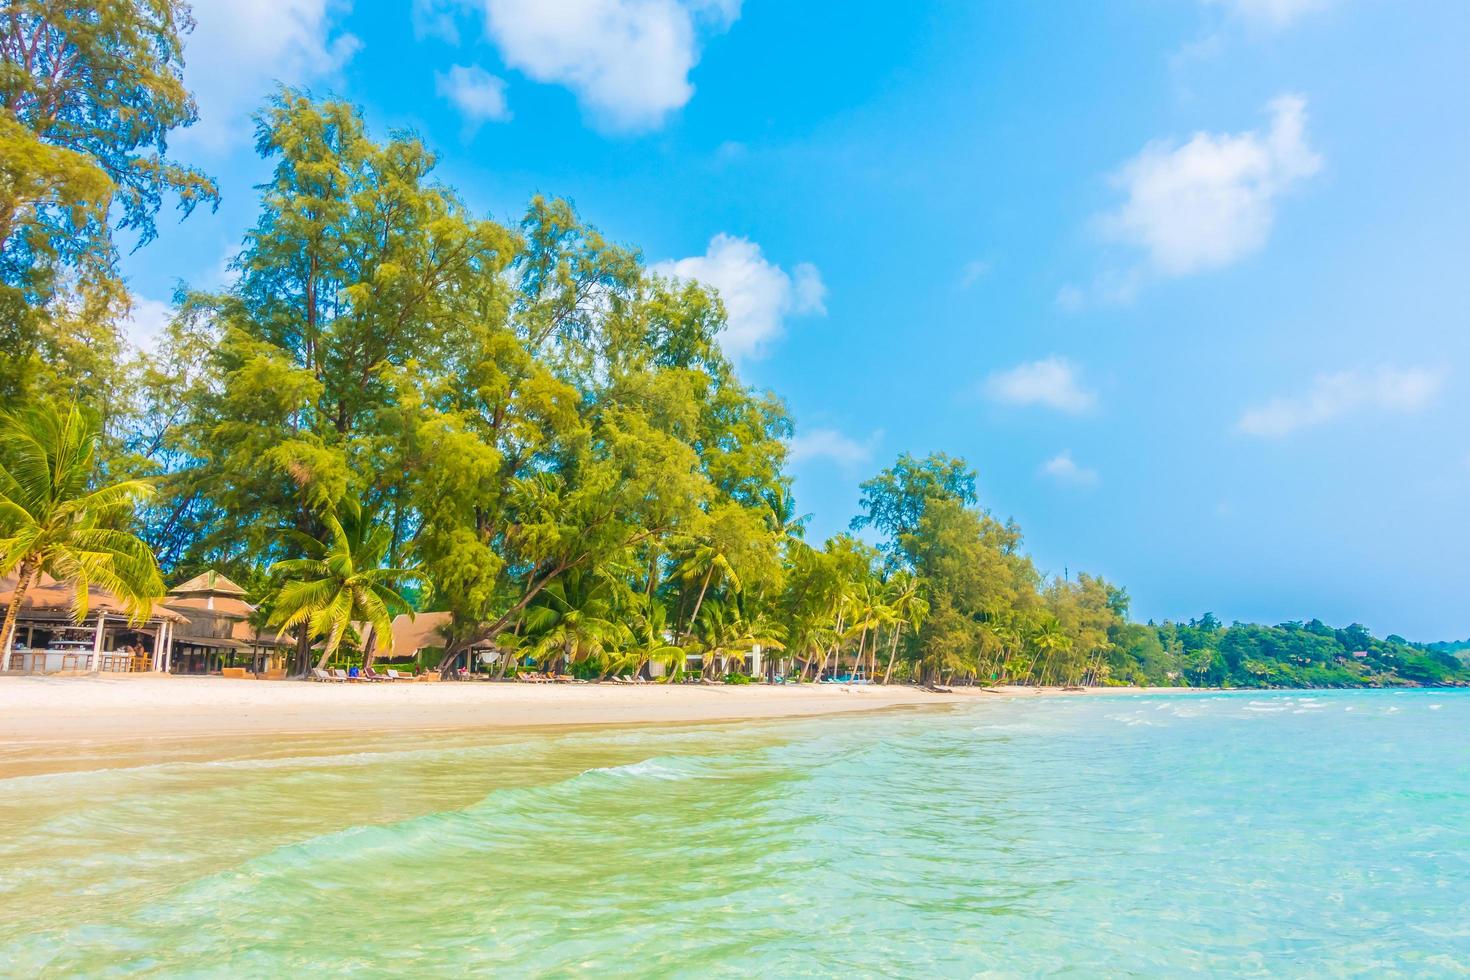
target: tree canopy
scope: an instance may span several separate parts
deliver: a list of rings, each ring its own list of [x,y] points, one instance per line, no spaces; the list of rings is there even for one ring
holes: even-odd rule
[[[905,455],[864,483],[851,533],[809,543],[784,464],[793,426],[779,397],[746,384],[720,346],[726,310],[712,289],[656,275],[636,250],[610,241],[562,199],[535,197],[510,225],[477,215],[436,174],[436,156],[410,131],[375,136],[352,105],[281,88],[256,115],[256,149],[271,164],[254,226],[231,263],[237,277],[221,292],[181,291],[172,324],[154,352],[126,364],[122,400],[105,384],[79,384],[76,390],[113,420],[104,460],[67,484],[79,495],[155,487],[141,507],[105,519],[134,530],[172,577],[215,568],[248,585],[279,627],[296,630],[299,666],[320,638],[320,664],[337,655],[371,658],[395,611],[448,613],[435,663],[447,672],[469,649],[498,651],[500,674],[526,666],[591,676],[661,667],[735,679],[758,660],[794,680],[836,676],[925,683],[1307,685],[1455,683],[1470,675],[1452,654],[1315,623],[1225,627],[1211,616],[1184,625],[1131,623],[1127,591],[1093,574],[1046,576],[1024,551],[1021,529],[980,501],[975,470],[959,457]],[[213,193],[194,172],[165,163],[165,132],[192,119],[192,105],[177,83],[178,33],[188,26],[182,6],[159,0],[77,14],[45,4],[19,4],[9,26],[8,66],[21,38],[110,67],[130,102],[33,106],[72,75],[47,61],[3,82],[15,96],[7,124],[35,146],[72,154],[88,201],[122,192],[121,223],[147,238],[163,190],[176,192],[186,209]],[[11,258],[38,271],[47,234],[73,220],[57,196],[5,212],[29,217]],[[84,379],[103,370],[79,350],[56,350],[59,372]],[[102,213],[76,212],[95,248],[111,249]],[[141,114],[125,134],[61,137],[80,124],[114,128]],[[3,539],[18,542],[31,518],[0,515]],[[55,304],[29,287],[17,287],[28,305]],[[116,59],[137,60],[135,78]]]

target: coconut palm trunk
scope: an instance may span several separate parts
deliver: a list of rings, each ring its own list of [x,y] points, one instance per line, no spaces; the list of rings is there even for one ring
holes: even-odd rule
[[[902,627],[902,622],[895,625],[888,661],[882,683],[886,686],[890,681],[891,676],[896,658],[896,654],[900,638]]]
[[[22,562],[17,569],[17,579],[11,603],[6,613],[3,626],[0,630],[0,653],[5,659],[0,669],[6,671],[10,670],[10,654],[19,611],[35,575],[34,566],[26,562]]]
[[[685,642],[691,636],[702,604],[714,573],[714,567],[712,563],[703,581],[694,609],[689,618],[684,635]]]

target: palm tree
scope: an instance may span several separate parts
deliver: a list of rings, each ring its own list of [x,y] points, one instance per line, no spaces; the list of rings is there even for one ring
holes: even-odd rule
[[[674,644],[667,626],[667,614],[665,606],[655,599],[647,598],[643,604],[643,609],[633,616],[627,645],[610,660],[610,672],[631,672],[636,677],[649,662],[661,663],[665,668],[665,679],[674,679],[681,674],[686,653],[684,648]]]
[[[1032,635],[1031,640],[1035,653],[1027,673],[1029,679],[1036,665],[1037,659],[1045,656],[1043,663],[1043,676],[1046,669],[1051,663],[1054,654],[1071,650],[1073,640],[1065,632],[1059,621],[1054,617],[1048,616],[1039,623]]]
[[[611,579],[589,573],[574,573],[548,585],[522,615],[522,625],[530,642],[529,653],[540,663],[560,658],[568,665],[603,656],[618,647],[626,636],[626,629],[616,618],[616,611],[610,595]]]
[[[701,586],[684,635],[686,641],[691,635],[710,586],[718,579],[726,581],[732,590],[738,592],[741,588],[739,576],[728,557],[715,542],[697,544],[684,561],[680,576],[688,583],[700,577],[700,569],[704,570]]]
[[[884,685],[890,680],[903,628],[906,622],[916,633],[921,629],[930,606],[921,594],[919,578],[907,571],[899,571],[888,582],[888,607],[891,611],[893,622],[890,650],[883,680]]]
[[[805,545],[804,537],[806,525],[814,515],[808,513],[797,516],[795,499],[789,480],[784,478],[764,492],[762,496],[769,509],[766,520],[771,531],[784,551]]]
[[[412,612],[412,604],[398,591],[405,582],[420,578],[413,569],[384,567],[392,542],[392,529],[369,519],[357,501],[348,497],[336,511],[325,514],[326,535],[320,540],[301,533],[293,536],[307,553],[307,557],[277,561],[269,573],[286,579],[274,598],[274,624],[281,630],[298,629],[299,670],[304,676],[309,658],[304,655],[312,638],[326,638],[317,668],[324,668],[349,633],[361,641],[354,623],[367,622],[375,636],[386,639],[383,650],[392,650],[392,620],[397,613]]]
[[[760,617],[747,621],[735,604],[712,600],[705,604],[704,614],[696,625],[694,642],[703,659],[703,675],[710,678],[716,674],[715,663],[725,664],[732,655],[743,657],[758,645],[761,649],[784,650],[784,644],[779,640],[777,627]]]
[[[16,575],[15,589],[0,632],[0,654],[7,670],[18,612],[29,588],[42,574],[75,586],[74,615],[78,623],[87,616],[89,587],[95,585],[119,598],[135,622],[145,619],[165,590],[153,553],[139,537],[119,527],[132,513],[132,505],[151,491],[147,484],[137,479],[98,484],[98,445],[102,434],[99,424],[74,404],[63,410],[44,404],[22,412],[0,414],[0,576]]]

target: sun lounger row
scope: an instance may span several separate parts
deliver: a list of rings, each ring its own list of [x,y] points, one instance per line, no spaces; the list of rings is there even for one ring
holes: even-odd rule
[[[378,672],[369,666],[360,676],[351,676],[345,671],[339,668],[324,669],[320,668],[313,668],[310,675],[312,680],[325,683],[342,682],[415,681],[430,675],[422,675],[418,677],[389,668],[383,673]]]

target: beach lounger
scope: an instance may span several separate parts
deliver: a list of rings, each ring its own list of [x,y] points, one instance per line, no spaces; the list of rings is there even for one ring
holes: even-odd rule
[[[325,683],[338,681],[338,678],[332,676],[327,670],[319,668],[312,668],[310,676],[312,680]]]
[[[378,682],[387,681],[391,679],[377,672],[370,666],[363,671],[362,677],[369,681]]]
[[[356,681],[357,678],[350,676],[347,672],[340,668],[333,668],[328,671],[333,679],[340,682],[345,682]]]

